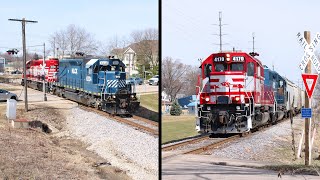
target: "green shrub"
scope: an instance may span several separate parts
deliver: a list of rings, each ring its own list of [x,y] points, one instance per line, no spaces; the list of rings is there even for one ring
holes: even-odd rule
[[[170,110],[170,114],[174,116],[180,116],[182,112],[181,108],[177,101],[174,101],[172,105]]]

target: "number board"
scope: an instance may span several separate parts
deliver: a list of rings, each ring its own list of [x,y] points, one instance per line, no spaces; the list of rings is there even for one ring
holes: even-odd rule
[[[246,57],[240,56],[234,56],[232,59],[232,61],[239,62],[244,62],[245,58]]]
[[[224,57],[214,57],[214,62],[224,62]]]

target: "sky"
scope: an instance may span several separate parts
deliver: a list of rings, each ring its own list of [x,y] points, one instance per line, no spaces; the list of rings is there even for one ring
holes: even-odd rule
[[[94,35],[95,39],[103,42],[107,42],[111,38],[115,36],[121,37],[126,36],[128,37],[132,31],[139,30],[143,30],[149,28],[158,28],[158,0],[136,0],[132,1],[128,0],[68,0],[53,0],[49,1],[37,0],[14,0],[10,1],[1,1],[0,8],[0,52],[8,51],[7,47],[13,48],[18,47],[22,47],[22,29],[21,22],[8,21],[8,19],[24,19],[38,21],[38,23],[26,23],[26,42],[27,46],[40,45],[44,44],[49,45],[49,38],[54,32],[66,29],[68,25],[73,24],[84,29],[88,32]],[[29,47],[29,51],[35,51],[43,49],[42,47]]]
[[[255,51],[260,54],[259,59],[271,69],[274,64],[274,68],[277,72],[293,81],[301,81],[301,70],[298,68],[305,50],[298,43],[296,36],[298,32],[310,31],[312,41],[318,31],[320,33],[320,25],[319,21],[320,13],[319,9],[320,5],[320,1],[314,0],[305,1],[291,0],[263,0],[259,1],[247,0],[162,0],[162,58],[169,56],[186,64],[199,66],[199,58],[205,59],[211,54],[219,51],[219,36],[212,34],[219,34],[219,26],[213,24],[219,24],[219,11],[222,11],[222,24],[227,24],[222,27],[222,33],[227,35],[222,36],[222,43],[229,43],[222,46],[224,50],[232,50],[233,46],[237,50],[241,50],[245,52],[252,52],[252,33],[255,33]],[[320,49],[319,45],[316,50]]]

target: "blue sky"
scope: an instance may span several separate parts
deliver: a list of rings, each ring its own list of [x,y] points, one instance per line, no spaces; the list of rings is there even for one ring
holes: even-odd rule
[[[85,29],[89,32],[93,34],[96,39],[105,42],[116,35],[120,37],[129,36],[132,31],[137,30],[142,30],[148,28],[158,28],[158,0],[136,0],[132,1],[128,0],[81,0],[53,0],[49,1],[37,0],[15,0],[11,1],[1,1],[0,8],[0,47],[22,47],[21,26],[21,22],[16,22],[8,21],[8,19],[20,19],[25,18],[29,20],[35,20],[39,23],[28,23],[26,26],[26,34],[27,46],[48,43],[49,36],[56,31],[64,29],[70,24],[74,24]],[[8,49],[0,48],[1,53]]]
[[[219,37],[211,34],[219,34],[219,27],[211,24],[219,24],[219,11],[222,11],[222,24],[228,24],[222,27],[223,33],[228,35],[223,36],[223,43],[229,43],[223,46],[223,50],[232,50],[232,47],[247,52],[252,51],[252,33],[255,32],[255,45],[256,51],[260,54],[259,59],[266,65],[270,67],[274,66],[276,71],[294,81],[301,80],[301,72],[298,67],[303,55],[303,49],[299,44],[296,37],[297,32],[311,31],[311,39],[315,37],[316,32],[320,32],[320,24],[318,19],[320,16],[320,1],[312,0],[305,2],[296,0],[296,1],[283,0],[279,1],[275,0],[262,1],[246,0],[179,0],[162,0],[162,57],[170,56],[187,64],[194,65],[199,65],[198,58],[206,58],[212,53],[219,51],[219,46],[214,44],[219,44]],[[319,50],[320,46],[315,49]]]

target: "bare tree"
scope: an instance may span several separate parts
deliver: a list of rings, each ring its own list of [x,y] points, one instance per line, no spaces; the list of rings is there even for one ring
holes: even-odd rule
[[[149,64],[153,67],[155,67],[159,65],[159,61],[158,48],[159,48],[158,41],[158,30],[153,28],[150,28],[150,29],[135,31],[131,33],[132,43],[133,41],[133,47],[137,54],[137,59],[138,63],[142,64],[147,66]]]
[[[118,58],[123,59],[124,52],[126,47],[127,47],[129,42],[128,41],[126,37],[124,36],[120,38],[120,37],[116,35],[111,38],[110,38],[106,44],[107,45],[102,46],[101,53],[102,54],[106,56],[111,55],[116,55]]]
[[[198,82],[198,76],[199,76],[201,71],[200,71],[199,67],[195,66],[188,65],[187,68],[188,69],[183,79],[184,79],[184,83],[183,94],[188,95],[186,96],[195,95],[196,93],[196,86]]]
[[[181,91],[184,86],[185,81],[184,78],[189,66],[186,65],[177,60],[174,61],[171,57],[167,57],[163,59],[162,64],[162,75],[161,79],[162,85],[161,89],[171,96],[171,100],[174,100],[179,92]]]
[[[49,40],[51,44],[52,49],[57,48],[58,48],[62,55],[68,54],[73,55],[77,52],[82,52],[86,54],[95,53],[98,47],[98,42],[95,40],[93,35],[85,30],[84,28],[78,27],[72,24],[68,26],[66,30],[61,30],[56,32],[51,36]]]

